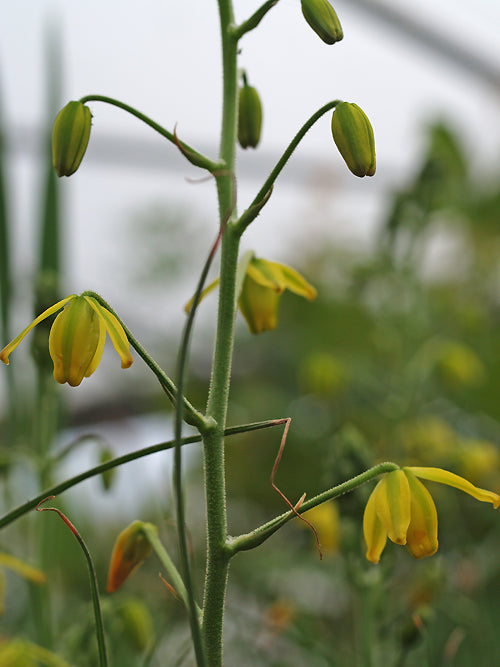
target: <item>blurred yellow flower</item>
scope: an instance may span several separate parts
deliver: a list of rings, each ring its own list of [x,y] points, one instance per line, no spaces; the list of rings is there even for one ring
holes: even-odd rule
[[[461,468],[461,472],[475,483],[486,480],[490,482],[498,481],[500,469],[500,452],[497,446],[491,442],[486,440],[472,439],[465,439],[461,441],[461,449],[459,455],[459,459]]]
[[[40,315],[0,352],[0,360],[8,365],[10,354],[36,325],[63,308],[52,325],[49,336],[49,350],[54,366],[54,379],[63,385],[66,381],[71,386],[78,386],[85,377],[89,377],[97,368],[101,359],[107,333],[120,357],[122,369],[130,367],[133,361],[129,348],[129,342],[121,324],[116,317],[93,297],[84,295],[70,295],[49,308]]]
[[[459,389],[479,386],[484,382],[486,375],[486,370],[484,364],[472,348],[458,341],[446,341],[441,347],[437,361],[437,369],[444,383],[451,388]]]
[[[410,420],[402,422],[398,429],[398,435],[404,447],[405,457],[415,463],[426,465],[430,463],[436,463],[447,466],[454,462],[459,443],[458,435],[448,423],[438,416],[430,415],[423,415]]]
[[[481,501],[492,503],[496,509],[500,504],[500,495],[476,487],[465,479],[443,469],[430,467],[406,467],[386,474],[378,483],[369,498],[364,512],[363,529],[367,548],[366,557],[371,562],[378,563],[388,538],[396,544],[406,545],[411,554],[416,558],[433,555],[438,549],[437,528],[437,514],[434,502],[428,490],[417,478],[439,482],[459,489]]]
[[[323,555],[333,554],[337,552],[339,547],[340,536],[339,513],[337,505],[332,500],[321,504],[305,512],[303,516],[313,525],[317,532]],[[308,528],[307,524],[302,521],[297,520],[297,525]]]

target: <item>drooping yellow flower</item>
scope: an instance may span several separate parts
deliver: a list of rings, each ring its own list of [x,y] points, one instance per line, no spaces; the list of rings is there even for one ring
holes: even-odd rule
[[[363,529],[367,547],[366,556],[369,561],[378,563],[388,538],[397,544],[406,545],[411,554],[416,558],[433,555],[438,549],[437,526],[437,514],[434,502],[428,490],[417,478],[438,482],[457,488],[481,501],[493,503],[494,508],[500,507],[500,495],[477,487],[458,475],[439,468],[429,467],[406,467],[386,474],[378,483],[369,498],[364,512]]]
[[[71,386],[78,386],[85,377],[89,377],[96,369],[100,363],[107,333],[121,359],[122,368],[130,367],[133,361],[129,348],[129,342],[121,324],[116,317],[93,297],[85,295],[70,295],[49,308],[40,315],[0,352],[0,360],[8,365],[10,354],[36,325],[63,308],[54,321],[49,334],[49,350],[54,366],[54,379],[63,385],[66,381]]]
[[[289,266],[254,257],[253,252],[249,252],[240,262],[238,268],[241,279],[237,281],[239,286],[238,306],[247,323],[251,333],[256,334],[275,329],[277,325],[277,321],[280,297],[286,289],[297,295],[312,300],[316,297],[316,289],[300,274]],[[202,294],[201,299],[218,286],[219,278],[206,287]],[[185,308],[188,313],[193,301],[192,298]]]

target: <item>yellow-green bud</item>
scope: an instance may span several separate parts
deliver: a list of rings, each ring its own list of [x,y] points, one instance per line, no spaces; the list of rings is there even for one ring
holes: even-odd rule
[[[376,168],[376,162],[373,129],[366,115],[357,105],[346,102],[341,102],[336,107],[333,114],[331,126],[333,138],[339,151],[351,172],[357,176],[361,177],[374,175]]]
[[[343,30],[337,15],[333,8],[327,0],[301,0],[302,13],[307,22],[324,42],[331,45],[343,39]]]
[[[260,140],[262,120],[262,108],[259,96],[255,88],[245,83],[240,89],[239,94],[238,136],[238,140],[242,148],[246,149],[249,147],[256,148]]]
[[[111,468],[101,473],[101,482],[104,489],[106,492],[110,489],[116,474],[116,468]],[[101,464],[107,463],[109,461],[113,459],[113,454],[111,450],[106,446],[102,446],[100,451],[99,462]]]
[[[86,151],[90,135],[92,115],[88,107],[77,101],[71,101],[61,110],[55,119],[52,136],[52,156],[54,169],[59,177],[72,175],[78,168]]]

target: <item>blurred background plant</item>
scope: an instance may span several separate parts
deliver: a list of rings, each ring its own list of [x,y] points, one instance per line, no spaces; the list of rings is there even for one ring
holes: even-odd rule
[[[473,169],[460,135],[443,119],[428,125],[425,150],[405,183],[388,196],[372,243],[348,243],[332,238],[313,243],[308,232],[307,216],[323,217],[322,207],[312,199],[311,214],[302,211],[293,263],[316,287],[319,295],[313,305],[286,294],[282,300],[278,330],[252,338],[240,317],[229,424],[288,415],[293,421],[277,482],[290,498],[314,494],[387,459],[410,465],[433,465],[453,470],[481,486],[500,492],[500,325],[498,315],[498,225],[500,221],[500,168]],[[323,515],[309,516],[318,528],[326,555],[320,562],[312,536],[298,520],[289,524],[257,551],[241,554],[233,561],[226,630],[226,664],[284,666],[497,664],[500,660],[498,592],[500,531],[495,513],[446,488],[432,488],[438,506],[440,547],[435,557],[416,562],[403,550],[389,546],[379,567],[365,561],[361,518],[371,485],[321,508]],[[142,447],[141,430],[131,418],[150,420],[149,438],[157,435],[155,412],[166,408],[139,371],[136,383],[123,384],[117,396],[94,399],[87,393],[85,405],[62,398],[50,379],[45,342],[33,342],[36,382],[29,367],[21,378],[5,372],[6,398],[0,421],[2,508],[6,510],[69,474],[122,452],[127,429]],[[3,610],[0,650],[6,664],[94,665],[93,625],[84,560],[66,528],[51,516],[31,515],[1,531],[0,550],[42,570],[47,583],[2,567]],[[158,578],[158,563],[150,558],[121,592],[103,599],[103,615],[114,665],[190,665],[189,631],[182,608]],[[113,540],[131,513],[159,525],[163,541],[174,551],[175,529],[170,491],[156,477],[152,465],[117,470],[114,477],[87,483],[57,498],[90,546],[103,588]],[[177,208],[151,204],[123,223],[138,261],[127,279],[154,295],[159,285],[169,282],[174,298],[195,257],[202,257],[209,235],[197,213],[179,201]],[[268,482],[278,447],[277,434],[266,432],[232,437],[227,450],[230,533],[246,531],[284,509]],[[61,236],[66,226],[53,176],[46,176],[31,293],[35,313],[61,297]],[[13,227],[9,220],[9,188],[0,153],[0,285],[3,341],[10,339],[12,285],[17,279],[9,259]],[[201,586],[204,546],[200,456],[196,445],[191,445],[187,493],[192,559]],[[208,296],[200,310],[200,327],[195,338],[189,391],[195,403],[203,403],[209,371],[212,335]],[[173,327],[170,346],[153,336],[149,346],[164,366],[173,368],[177,333]],[[58,68],[49,66],[52,73],[49,118],[57,107]],[[137,497],[130,481],[140,477],[142,490]],[[334,225],[327,208],[320,225]]]

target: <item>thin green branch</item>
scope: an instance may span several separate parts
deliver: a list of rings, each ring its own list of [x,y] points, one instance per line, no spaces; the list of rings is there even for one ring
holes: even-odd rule
[[[248,208],[243,213],[235,224],[235,227],[241,235],[252,221],[257,217],[270,196],[273,185],[279,175],[287,162],[305,135],[311,128],[322,116],[341,102],[341,100],[333,100],[322,107],[318,110],[307,120],[294,137],[273,169],[265,182]]]
[[[38,511],[51,511],[56,512],[73,534],[77,540],[86,558],[89,572],[93,605],[99,656],[99,663],[100,667],[107,667],[108,663],[102,616],[97,578],[91,555],[83,539],[76,528],[72,523],[59,509],[52,507],[40,507],[40,502],[35,509]],[[49,500],[55,496],[49,496],[43,500]]]
[[[178,391],[174,383],[161,368],[137,340],[119,316],[100,295],[92,291],[86,291],[82,294],[95,298],[99,303],[113,314],[118,319],[124,330],[128,340],[134,349],[156,376],[165,392],[172,403],[175,407]],[[208,420],[183,396],[182,401],[183,408],[182,410],[183,418],[186,422],[202,431],[210,425],[210,421]]]
[[[172,587],[174,591],[184,604],[187,609],[189,609],[189,601],[187,591],[181,576],[165,548],[159,538],[157,532],[151,524],[144,524],[143,531],[155,553],[165,569],[168,577],[168,585]],[[201,623],[202,619],[202,613],[200,608],[196,604],[196,609],[199,622]]]
[[[190,565],[188,543],[185,522],[185,508],[182,484],[182,455],[181,451],[182,435],[182,405],[177,401],[175,416],[175,443],[174,454],[173,483],[176,502],[177,526],[181,561],[187,592],[187,599],[192,638],[198,666],[202,667],[206,664],[201,632],[200,621],[194,594],[194,588]],[[182,397],[188,362],[191,335],[195,314],[201,298],[210,267],[214,258],[221,238],[225,229],[225,225],[221,226],[216,239],[209,253],[201,273],[184,328],[179,351],[178,370],[178,393]],[[206,423],[200,432],[205,435],[212,431],[217,424],[212,418],[210,424]]]
[[[174,439],[141,449],[112,459],[79,474],[43,491],[35,497],[7,513],[0,518],[0,529],[4,528],[33,509],[48,496],[56,496],[88,479],[114,468],[150,455],[173,448],[175,444]],[[224,435],[229,436],[282,425],[284,420],[278,419],[230,427],[225,430]],[[203,438],[199,435],[182,438],[182,445],[200,442]]]
[[[214,161],[198,152],[184,142],[179,140],[175,133],[170,132],[147,116],[142,113],[133,107],[116,99],[106,96],[90,94],[83,97],[78,100],[83,104],[93,101],[100,101],[117,107],[131,114],[149,126],[177,147],[190,163],[200,168],[208,170],[211,174],[226,168],[223,161]]]
[[[385,462],[375,466],[351,479],[324,492],[302,503],[296,510],[287,512],[273,519],[265,524],[250,532],[227,540],[226,546],[228,554],[232,556],[241,551],[253,549],[263,543],[273,534],[294,517],[307,511],[329,500],[331,500],[351,491],[381,474],[396,470],[400,467],[391,462]]]
[[[248,32],[256,28],[264,17],[280,0],[268,0],[258,9],[257,9],[251,17],[239,25],[235,26],[231,29],[231,35],[237,40],[241,39],[242,36]]]

